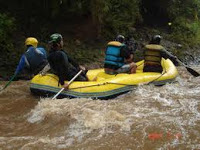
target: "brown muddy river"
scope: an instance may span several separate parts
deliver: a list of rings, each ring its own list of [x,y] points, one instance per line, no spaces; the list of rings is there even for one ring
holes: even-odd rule
[[[120,96],[114,99],[105,101],[101,100],[81,99],[60,99],[52,100],[49,98],[46,99],[34,96],[29,92],[29,81],[15,81],[6,89],[0,93],[0,150],[90,150],[178,150],[195,150],[200,149],[200,77],[195,78],[188,73],[185,68],[179,67],[178,69],[180,75],[173,84],[167,84],[160,87],[156,87],[152,85],[142,85],[131,92]],[[0,86],[1,88],[7,83],[1,80]],[[192,67],[200,73],[200,67]]]

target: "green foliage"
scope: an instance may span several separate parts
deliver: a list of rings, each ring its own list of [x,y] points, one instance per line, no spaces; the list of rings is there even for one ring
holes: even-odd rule
[[[96,62],[100,63],[104,62],[101,60],[104,59],[104,50],[101,50],[100,47],[104,47],[102,43],[98,44],[97,44],[94,46],[90,45],[89,47],[86,43],[82,42],[79,41],[77,45],[77,41],[73,39],[69,40],[68,40],[65,42],[63,42],[67,44],[68,45],[64,45],[64,50],[66,50],[69,54],[70,55],[76,60],[77,60],[78,63],[82,64],[91,63],[89,64]]]
[[[170,31],[170,40],[181,43],[181,44],[190,45],[200,44],[200,23],[199,19],[200,11],[200,0],[153,0],[155,1],[147,0],[42,0],[38,1],[32,0],[21,0],[19,1],[0,1],[0,27],[0,54],[1,52],[0,61],[2,66],[6,64],[10,66],[17,63],[13,59],[19,59],[20,52],[19,51],[23,44],[26,37],[31,36],[37,37],[40,43],[43,42],[43,46],[47,46],[47,41],[50,34],[55,32],[59,32],[69,39],[77,38],[78,39],[89,39],[96,44],[100,41],[110,40],[118,34],[124,34],[125,36],[134,32],[134,38],[146,40],[155,33],[163,35],[163,32]],[[86,44],[80,45],[73,47],[74,43],[71,43],[72,54],[81,62],[87,62],[96,61],[96,58],[101,56],[99,53],[98,48],[92,48]],[[140,34],[137,24],[144,28],[150,26],[159,32],[152,32],[148,31]],[[12,35],[15,28],[17,28],[17,33],[19,33],[15,39]],[[6,62],[1,60],[5,57],[10,60]],[[166,26],[168,21],[173,24],[169,26]],[[15,18],[6,15],[8,13]],[[99,41],[95,41],[97,37]],[[13,40],[15,45],[13,47]],[[70,43],[67,48],[70,47]]]
[[[87,0],[78,0],[74,1],[70,0],[64,0],[63,2],[63,6],[64,8],[68,8],[68,9],[67,11],[74,14],[79,15],[83,15],[89,11],[89,3],[91,3]]]
[[[168,12],[170,17],[172,21],[172,32],[171,37],[178,42],[182,43],[182,44],[186,43],[188,45],[193,45],[200,44],[200,22],[198,16],[199,14],[200,16],[200,1],[198,0],[179,0],[175,1],[171,0],[170,3],[170,7],[168,8]]]
[[[107,0],[103,1],[99,0],[94,0],[96,1],[92,1],[92,10],[93,18],[94,22],[100,26],[99,33],[105,37],[112,38],[114,34],[115,35],[121,33],[121,34],[125,34],[129,32],[129,28],[133,27],[137,20],[141,20],[141,18],[139,10],[139,0]]]
[[[6,1],[2,2],[5,6],[9,6],[7,11],[16,15],[17,22],[22,30],[31,29],[26,32],[28,34],[35,33],[41,29],[41,25],[38,26],[38,24],[44,24],[49,21],[54,22],[65,20],[73,16],[77,16],[81,17],[85,15],[91,17],[96,28],[97,37],[99,38],[106,37],[110,38],[119,33],[127,33],[129,28],[134,26],[136,22],[141,21],[142,19],[139,9],[139,4],[140,0],[81,0],[75,0],[77,1],[69,0],[44,0],[38,1],[28,0],[30,1],[21,0],[20,2],[12,1]]]
[[[97,37],[100,38],[102,34],[102,30],[105,23],[104,20],[109,12],[109,6],[110,4],[108,0],[103,1],[101,0],[91,0],[91,5],[90,3],[91,7],[90,9],[91,13],[93,22],[96,27],[97,33]]]
[[[1,14],[0,12],[0,55],[0,70],[2,66],[3,67],[7,69],[10,67],[12,68],[13,64],[11,61],[7,61],[8,59],[12,60],[14,59],[13,54],[13,45],[12,38],[12,34],[15,28],[15,24],[14,23],[15,19],[5,14]],[[7,66],[9,67],[4,67]]]
[[[198,16],[196,16],[200,14],[200,1],[198,0],[170,0],[170,7],[166,8],[168,9],[168,13],[171,18],[171,19],[175,20],[177,17],[181,17],[186,18],[192,20],[196,20]]]
[[[15,27],[14,22],[14,18],[10,17],[5,14],[0,14],[0,52],[7,51],[9,51],[12,47],[13,46],[11,42],[11,39],[10,38]]]
[[[172,38],[177,42],[179,42],[183,44],[185,43],[189,45],[193,45],[200,44],[200,22],[198,21],[189,22],[184,18],[177,18],[175,22],[173,23],[172,30],[173,31],[171,35]]]

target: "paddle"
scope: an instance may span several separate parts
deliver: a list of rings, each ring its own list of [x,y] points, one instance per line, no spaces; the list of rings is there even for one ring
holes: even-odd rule
[[[39,74],[44,75],[48,72],[46,71],[48,71],[52,68],[50,68],[50,64],[48,62],[47,64],[39,73]]]
[[[13,76],[12,77],[7,83],[0,91],[1,91],[7,88],[13,80],[17,75],[18,73],[22,71],[25,65],[25,58],[26,60],[25,55],[22,55],[22,56],[19,63]]]
[[[2,91],[8,87],[15,77],[16,77],[17,73],[15,73],[12,77],[7,83],[0,91]]]
[[[176,60],[177,62],[185,67],[189,73],[190,73],[195,77],[196,77],[200,76],[200,74],[196,71],[186,65],[177,58]]]
[[[176,61],[187,69],[187,71],[195,77],[196,77],[200,76],[200,74],[199,73],[188,66],[186,65],[182,62],[175,56],[170,53],[166,50],[164,50],[166,54],[167,54],[172,57],[176,59]]]
[[[69,85],[81,74],[83,70],[80,70],[67,84]],[[52,99],[52,100],[56,99],[56,97],[66,88],[63,88],[55,95],[54,96]]]

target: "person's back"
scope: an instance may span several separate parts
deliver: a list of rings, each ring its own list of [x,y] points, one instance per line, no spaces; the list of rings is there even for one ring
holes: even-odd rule
[[[56,74],[58,75],[59,79],[59,83],[62,85],[64,85],[64,81],[67,80],[69,81],[70,80],[79,72],[80,68],[78,64],[72,59],[70,58],[66,52],[62,50],[63,46],[63,39],[61,34],[55,33],[50,36],[50,42],[49,40],[50,48],[50,52],[48,58],[48,59],[50,66],[55,73]],[[87,77],[83,73],[77,77],[76,80],[79,81],[87,81]]]
[[[138,45],[134,38],[132,37],[127,37],[125,43],[127,47],[131,54],[131,57],[133,60],[134,56],[134,55],[137,49]]]
[[[155,37],[154,35],[148,45],[145,46],[144,57],[144,66],[143,71],[146,72],[160,72],[160,74],[163,70],[162,66],[161,65],[161,60],[162,58],[169,59],[174,63],[177,63],[176,59],[178,59],[170,53],[162,46],[160,44],[162,37],[159,35],[155,35]]]
[[[26,56],[28,62],[30,67],[29,68],[28,70],[33,74],[37,74],[38,73],[46,66],[48,62],[47,60],[47,56],[45,51],[44,48],[40,47],[36,48],[32,46],[30,46],[27,51],[26,51],[24,55]]]
[[[161,59],[162,59],[161,56],[161,52],[163,48],[161,45],[153,44],[149,44],[145,46],[144,57],[144,65],[143,72],[162,72]]]
[[[32,37],[30,37],[25,40],[25,45],[27,48],[26,52],[22,55],[19,63],[15,72],[17,74],[19,74],[23,72],[24,74],[28,74],[30,76],[37,74],[47,65],[48,61],[47,62],[47,57],[45,49],[41,47],[37,47],[38,43],[37,39]]]
[[[145,46],[144,57],[144,65],[143,72],[159,72],[161,73],[163,69],[161,65],[161,60],[162,58],[161,53],[163,49],[164,48],[160,45],[161,37],[160,35],[155,35],[155,37],[154,35],[148,45]]]
[[[107,47],[105,53],[106,54],[104,64],[104,69],[107,74],[128,73],[135,73],[136,69],[136,67],[135,63],[132,62],[131,54],[129,50],[125,44],[125,40],[124,36],[120,35],[118,35],[116,39],[116,41],[112,41],[107,44]]]
[[[112,41],[108,43],[107,46],[105,54],[106,54],[104,65],[104,68],[117,69],[124,65],[124,58],[120,55],[122,47],[123,48],[125,48],[125,45],[117,41]]]
[[[76,67],[72,65],[69,61],[67,54],[62,50],[57,51],[51,50],[49,54],[49,55],[48,59],[50,66],[55,73],[56,74],[57,74],[59,78],[59,83],[60,81],[61,85],[63,85],[65,80],[71,80],[78,70],[78,66],[76,66]],[[77,78],[77,80],[82,80],[78,78]],[[71,70],[72,69],[74,70]]]

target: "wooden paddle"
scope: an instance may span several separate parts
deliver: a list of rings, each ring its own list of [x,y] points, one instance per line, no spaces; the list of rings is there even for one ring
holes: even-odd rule
[[[83,70],[80,70],[67,84],[69,85],[81,74]],[[55,95],[54,96],[52,99],[53,100],[57,98],[57,96],[66,88],[63,88]]]

